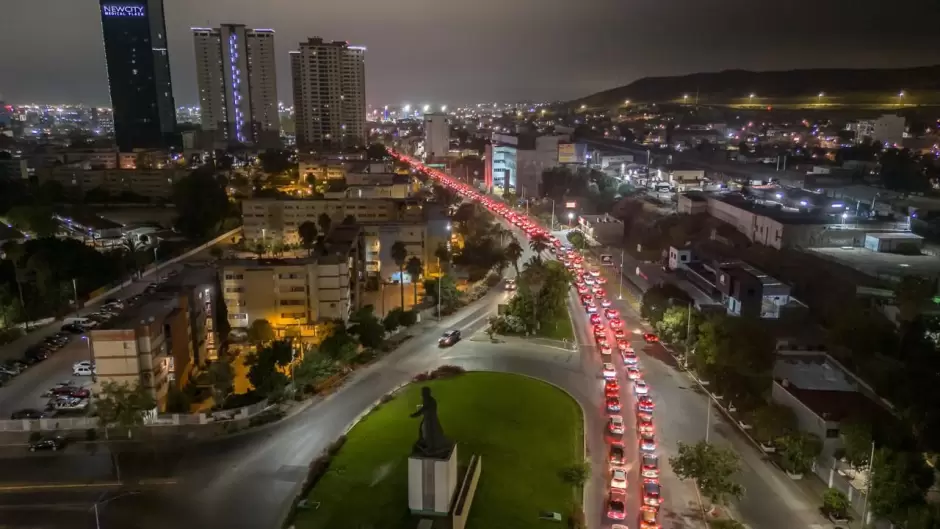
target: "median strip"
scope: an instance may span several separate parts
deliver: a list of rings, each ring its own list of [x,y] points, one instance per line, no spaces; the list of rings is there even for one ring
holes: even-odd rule
[[[170,478],[151,478],[149,479],[143,479],[131,482],[114,481],[98,482],[76,483],[20,483],[0,484],[0,493],[32,492],[43,491],[65,490],[78,489],[95,489],[110,488],[135,485],[146,486],[174,485],[178,483],[177,479]]]

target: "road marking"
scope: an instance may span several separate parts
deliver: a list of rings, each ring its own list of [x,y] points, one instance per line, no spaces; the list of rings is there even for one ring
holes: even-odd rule
[[[43,483],[27,484],[29,483],[18,484],[0,485],[0,493],[7,492],[27,492],[49,490],[62,490],[92,488],[108,488],[129,485],[173,485],[178,483],[177,479],[169,478],[151,478],[147,479],[142,479],[135,482],[123,482],[119,481],[103,482],[81,483]]]

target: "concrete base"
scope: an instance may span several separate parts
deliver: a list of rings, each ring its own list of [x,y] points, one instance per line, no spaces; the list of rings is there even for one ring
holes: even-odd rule
[[[448,456],[440,458],[430,458],[417,455],[410,456],[408,462],[408,501],[411,512],[415,514],[445,516],[449,514],[458,480],[457,457],[457,446],[455,445]]]

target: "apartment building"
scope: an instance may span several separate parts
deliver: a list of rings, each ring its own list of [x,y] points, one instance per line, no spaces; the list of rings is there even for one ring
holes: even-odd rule
[[[344,225],[335,228],[327,239],[328,255],[277,259],[244,259],[226,260],[219,263],[219,275],[230,326],[245,329],[258,319],[266,319],[282,335],[314,336],[317,323],[336,319],[347,320],[352,310],[357,307],[361,255],[359,250],[360,230],[358,226]]]
[[[223,24],[216,28],[192,28],[201,114],[202,131],[212,139],[212,144],[278,146],[280,128],[277,99],[274,31],[269,29],[249,29],[241,24]]]
[[[83,194],[94,189],[99,189],[115,196],[128,192],[155,199],[169,199],[172,193],[174,183],[188,175],[190,171],[182,169],[112,169],[90,170],[73,167],[62,166],[41,168],[35,172],[39,183],[54,181],[62,185],[67,192]]]
[[[294,101],[296,140],[299,147],[307,150],[337,147],[341,149],[350,146],[363,144],[367,140],[366,123],[364,46],[351,46],[345,41],[327,42],[317,36],[299,44],[299,49],[290,53]]]
[[[299,244],[297,229],[305,220],[317,223],[321,214],[330,215],[334,226],[340,224],[346,217],[351,216],[358,222],[423,221],[422,203],[416,200],[375,199],[363,198],[341,198],[339,199],[246,199],[242,201],[244,236],[246,240],[253,242],[272,240],[279,240],[289,244]]]

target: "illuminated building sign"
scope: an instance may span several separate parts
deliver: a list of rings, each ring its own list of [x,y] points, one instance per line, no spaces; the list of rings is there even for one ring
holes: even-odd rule
[[[104,16],[115,17],[146,17],[145,8],[143,5],[102,5],[102,12]]]

